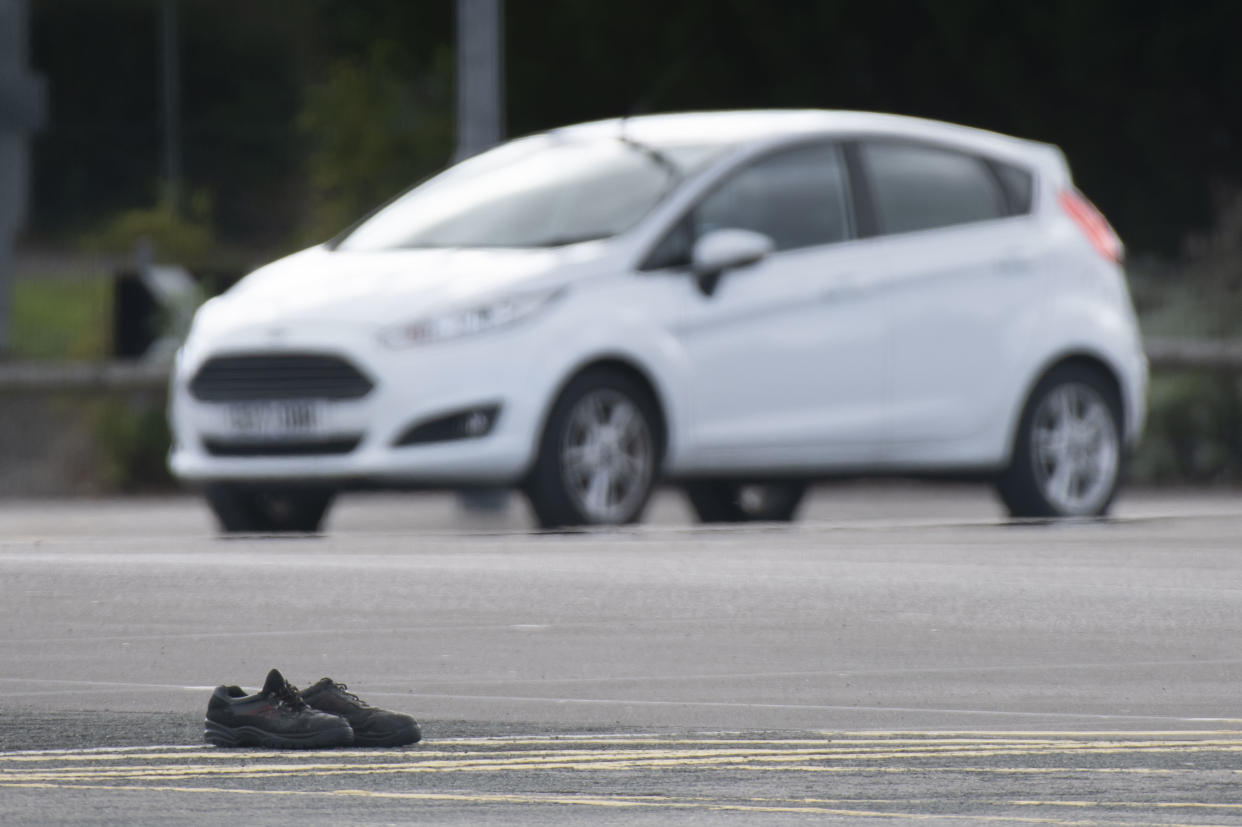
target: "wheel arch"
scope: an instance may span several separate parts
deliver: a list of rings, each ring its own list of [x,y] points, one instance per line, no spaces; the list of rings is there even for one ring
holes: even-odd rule
[[[539,425],[535,432],[535,452],[546,431],[553,408],[571,383],[580,376],[596,370],[616,372],[629,378],[647,393],[656,417],[655,425],[657,444],[657,454],[662,468],[667,455],[671,435],[667,400],[652,375],[633,359],[618,353],[605,353],[596,355],[577,364],[565,374],[545,401],[539,420]]]
[[[1127,402],[1119,373],[1105,358],[1096,353],[1086,350],[1075,350],[1060,354],[1048,360],[1025,389],[1021,397],[1021,403],[1010,417],[1007,441],[1006,465],[1012,462],[1019,433],[1019,426],[1036,390],[1055,371],[1070,367],[1079,367],[1093,372],[1104,381],[1120,413],[1122,434],[1126,432],[1126,425],[1133,413],[1127,409]]]

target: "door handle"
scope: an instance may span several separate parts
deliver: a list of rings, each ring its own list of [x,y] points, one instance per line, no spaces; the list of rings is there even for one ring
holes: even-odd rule
[[[846,274],[838,276],[830,280],[830,284],[820,290],[819,297],[825,301],[836,301],[861,292],[861,286],[853,275]]]
[[[999,272],[1006,274],[1021,274],[1029,272],[1033,266],[1032,255],[1024,252],[1019,252],[1015,251],[1008,254],[1003,257],[997,262],[996,267]]]

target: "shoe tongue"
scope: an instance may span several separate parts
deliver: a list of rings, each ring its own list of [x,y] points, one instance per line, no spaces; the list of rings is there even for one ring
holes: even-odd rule
[[[277,694],[288,685],[286,680],[283,676],[277,669],[273,668],[268,674],[261,692],[263,694]]]

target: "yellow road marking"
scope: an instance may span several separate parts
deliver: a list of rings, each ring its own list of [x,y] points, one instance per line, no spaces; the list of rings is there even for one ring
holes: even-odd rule
[[[698,810],[771,814],[808,814],[863,818],[881,818],[899,821],[925,821],[950,819],[962,822],[1056,825],[1060,827],[1095,827],[1102,822],[1034,816],[950,814],[944,813],[915,813],[818,805],[838,803],[832,800],[805,799],[785,804],[747,803],[764,799],[747,800],[742,803],[710,800],[689,800],[660,796],[587,796],[551,794],[434,793],[356,790],[313,791],[131,785],[73,785],[74,789],[113,791],[196,793],[238,795],[242,796],[356,798],[383,800],[407,800],[452,803],[545,805],[616,808],[636,808]],[[1181,825],[1166,821],[1150,823],[1150,827],[1226,827],[1226,825]],[[23,784],[10,786],[34,789],[57,788],[52,784]],[[1149,827],[1148,823],[1129,821],[1131,827]],[[1000,802],[1015,805],[1020,802]]]
[[[136,772],[157,773],[150,763],[160,761],[180,763],[179,771],[226,772],[234,770],[184,763],[193,760],[210,760],[224,765],[242,755],[249,762],[243,770],[252,772],[301,771],[325,771],[355,769],[470,769],[666,766],[672,764],[788,763],[862,761],[878,762],[927,758],[952,759],[1061,755],[1127,755],[1201,752],[1230,753],[1242,751],[1242,741],[1217,739],[1149,741],[1144,740],[992,742],[955,740],[951,743],[911,742],[896,749],[882,742],[861,749],[857,742],[833,742],[812,747],[774,749],[738,746],[731,742],[709,742],[717,746],[692,749],[564,749],[562,744],[548,743],[557,749],[533,750],[460,750],[342,751],[316,753],[314,758],[284,766],[267,762],[289,755],[285,752],[212,750],[139,753],[130,749],[122,753],[83,752],[74,754],[0,754],[0,780],[12,775],[17,765],[70,774],[72,765],[95,765],[83,770],[92,774]],[[367,758],[366,764],[350,765],[346,759]],[[119,765],[120,761],[144,761],[139,765]],[[65,769],[49,769],[48,764],[61,764]],[[96,765],[112,764],[110,771]]]
[[[794,813],[911,821],[947,819],[963,822],[1065,825],[1088,825],[1096,822],[1061,818],[1040,810],[1099,812],[1148,809],[1165,813],[1241,813],[1242,803],[1114,801],[1019,799],[977,802],[1031,813],[973,815],[957,813],[899,812],[884,806],[921,809],[909,799],[754,798],[741,795],[702,799],[674,796],[355,790],[248,789],[220,784],[316,778],[375,778],[408,775],[522,773],[557,771],[619,772],[679,768],[730,772],[959,775],[971,774],[1038,778],[1065,774],[1111,776],[1183,777],[1193,773],[1212,773],[1219,777],[1237,777],[1242,769],[1120,766],[1111,757],[1149,758],[1171,754],[1235,754],[1242,751],[1242,732],[1229,730],[1145,732],[872,732],[826,733],[822,737],[775,739],[748,737],[571,736],[454,739],[400,750],[335,750],[306,753],[190,747],[157,747],[0,753],[0,789],[60,789],[246,795],[335,796],[468,803],[688,809],[758,813]],[[1044,759],[1060,755],[1069,766],[1042,766]],[[1073,766],[1077,757],[1113,766]],[[998,758],[1018,766],[984,766]],[[1024,758],[1040,758],[1033,767]]]
[[[1122,744],[1060,743],[1021,748],[961,749],[930,748],[866,752],[851,750],[800,749],[780,750],[742,749],[573,751],[569,750],[502,755],[474,752],[395,753],[404,761],[380,761],[379,755],[364,763],[347,763],[346,758],[365,756],[354,753],[330,756],[335,760],[321,760],[322,752],[307,760],[290,763],[272,763],[274,757],[288,758],[287,753],[245,754],[248,763],[232,767],[225,763],[238,755],[204,755],[221,760],[216,764],[183,763],[167,768],[143,764],[84,766],[82,761],[73,761],[67,766],[34,766],[0,769],[0,781],[38,776],[67,778],[182,775],[272,775],[286,773],[361,774],[391,774],[405,772],[485,772],[551,769],[608,770],[681,766],[727,766],[752,767],[778,763],[783,770],[818,770],[823,766],[809,762],[879,762],[925,758],[948,759],[1067,755],[1149,755],[1175,753],[1234,753],[1242,751],[1242,743],[1213,741],[1205,742],[1177,742]]]
[[[1242,748],[1242,732],[1236,738],[1183,738],[1160,740],[1119,737],[1119,733],[1109,733],[1110,739],[1029,738],[1018,740],[1002,740],[990,738],[920,739],[847,739],[780,741],[691,740],[597,741],[586,742],[598,747],[614,747],[598,754],[616,754],[618,745],[641,747],[644,754],[695,754],[706,752],[749,754],[784,754],[825,753],[856,755],[885,755],[1008,750],[1098,750],[1121,749],[1129,751],[1172,748]],[[96,750],[0,753],[0,763],[35,763],[53,761],[95,762],[141,758],[147,760],[183,760],[189,758],[229,759],[244,754],[249,758],[288,755],[285,751],[252,749],[240,750],[208,748],[148,747],[112,751]],[[318,755],[377,758],[422,756],[547,755],[550,748],[559,748],[564,754],[593,754],[584,749],[565,749],[567,742],[551,739],[541,743],[544,749],[507,749],[504,744],[489,744],[493,749],[440,749],[421,747],[392,750],[368,749],[318,751]],[[695,749],[670,750],[675,746],[699,747]],[[649,747],[665,747],[660,751]],[[1167,736],[1181,733],[1160,733]]]
[[[850,733],[825,732],[823,738],[778,739],[717,737],[681,738],[610,736],[483,737],[442,739],[429,749],[425,746],[392,750],[332,750],[328,755],[372,758],[502,753],[512,755],[523,752],[512,747],[520,745],[536,748],[523,751],[529,754],[546,754],[548,747],[568,747],[572,745],[662,747],[708,747],[745,749],[801,746],[820,750],[853,747],[861,752],[870,749],[893,753],[895,745],[932,750],[971,745],[1009,749],[1022,745],[1045,747],[1083,745],[1096,748],[1106,744],[1121,747],[1201,745],[1242,746],[1242,730],[1162,731],[972,731],[951,733],[906,731]],[[142,758],[148,760],[183,760],[187,758],[231,759],[241,752],[198,746],[159,746],[100,749],[0,752],[0,763],[27,763],[54,760],[89,762]],[[285,754],[278,751],[247,750],[243,753],[250,758]],[[475,747],[475,751],[436,748],[447,747]]]

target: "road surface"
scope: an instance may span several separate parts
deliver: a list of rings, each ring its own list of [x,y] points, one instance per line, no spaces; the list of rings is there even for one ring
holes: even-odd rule
[[[464,513],[452,496],[358,496],[344,499],[322,537],[218,539],[204,509],[190,498],[0,504],[0,823],[393,823],[652,823],[917,821],[921,823],[1242,824],[1242,493],[1130,493],[1109,522],[1007,524],[985,489],[894,484],[821,488],[794,527],[694,528],[681,501],[664,495],[642,527],[608,532],[536,535],[520,502],[497,514]],[[411,712],[423,723],[426,741],[408,749],[293,752],[213,749],[201,744],[201,718],[211,687],[224,682],[256,687],[272,665],[303,686],[329,674],[376,704]]]

